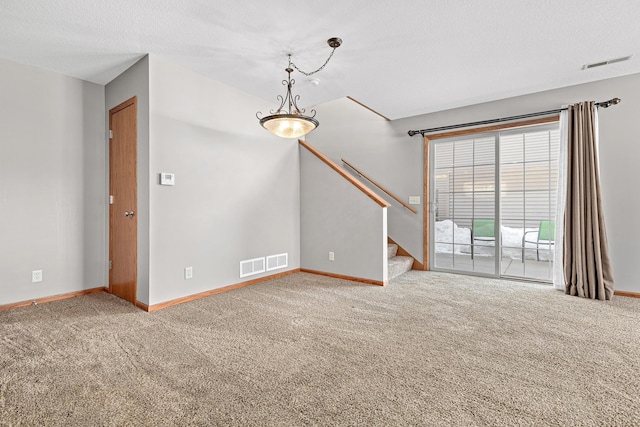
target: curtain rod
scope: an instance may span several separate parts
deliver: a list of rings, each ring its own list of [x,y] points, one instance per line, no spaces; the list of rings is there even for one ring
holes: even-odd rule
[[[452,125],[433,128],[420,130],[409,130],[407,135],[412,136],[420,134],[423,136],[427,133],[437,132],[466,127],[490,124],[541,116],[556,114],[558,114],[562,111],[567,110],[567,108],[561,108],[559,109],[551,110],[514,116],[500,118],[474,122]],[[598,107],[607,108],[613,105],[620,103],[621,99],[616,97],[607,101],[599,102],[595,104]]]

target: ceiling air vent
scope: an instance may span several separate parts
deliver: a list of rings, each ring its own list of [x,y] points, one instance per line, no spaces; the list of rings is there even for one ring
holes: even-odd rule
[[[583,70],[607,65],[619,62],[628,61],[631,57],[631,55],[623,57],[608,60],[595,63],[587,64],[582,67]]]

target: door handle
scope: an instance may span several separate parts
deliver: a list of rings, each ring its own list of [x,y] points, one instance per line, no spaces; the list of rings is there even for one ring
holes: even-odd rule
[[[134,211],[132,211],[126,212],[125,210],[124,216],[126,217],[133,218],[134,214]]]

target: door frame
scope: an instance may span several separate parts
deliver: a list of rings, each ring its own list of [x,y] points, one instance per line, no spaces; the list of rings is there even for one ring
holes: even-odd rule
[[[521,127],[526,127],[557,122],[561,119],[558,114],[552,116],[489,126],[428,134],[423,134],[423,231],[423,265],[426,272],[432,269],[432,257],[430,257],[431,247],[430,237],[432,233],[431,226],[431,220],[432,208],[435,202],[431,198],[431,171],[433,167],[431,157],[431,146],[430,142],[435,140],[468,135],[499,131]]]

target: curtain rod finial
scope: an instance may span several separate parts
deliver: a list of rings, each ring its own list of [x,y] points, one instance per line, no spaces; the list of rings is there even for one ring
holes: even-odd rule
[[[597,105],[603,108],[607,108],[613,105],[619,104],[621,101],[621,99],[616,97],[617,98],[610,99],[610,100],[599,103]]]

